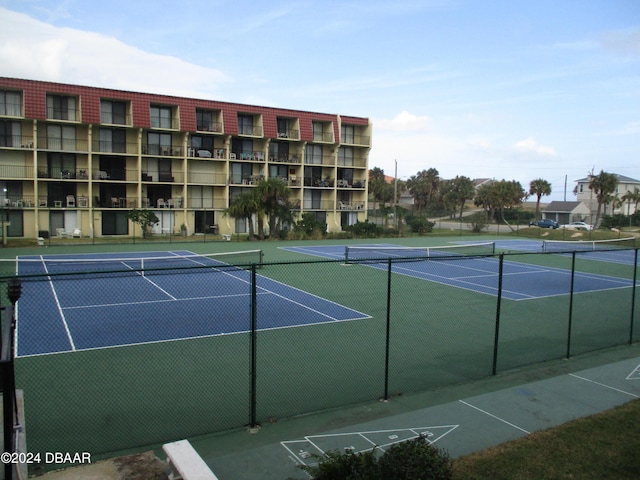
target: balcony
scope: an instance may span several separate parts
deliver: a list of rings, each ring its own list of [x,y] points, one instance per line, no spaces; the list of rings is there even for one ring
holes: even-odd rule
[[[92,151],[98,153],[120,154],[137,155],[139,152],[138,144],[131,142],[124,143],[108,141],[94,141],[92,147]]]
[[[33,179],[33,174],[34,170],[32,165],[0,165],[0,178],[7,179]]]
[[[220,122],[208,122],[204,123],[199,123],[195,129],[199,132],[203,132],[220,133],[223,131],[222,128],[222,123]]]
[[[190,158],[205,158],[226,159],[226,149],[219,148],[209,149],[205,148],[201,148],[189,147],[187,150],[187,156]]]
[[[333,210],[335,209],[335,202],[332,200],[325,200],[317,201],[312,200],[308,201],[303,201],[303,210],[318,210],[322,211]]]
[[[289,129],[287,130],[282,132],[278,132],[277,134],[277,138],[280,139],[299,140],[300,138],[300,131],[298,130],[293,129]]]
[[[144,171],[140,174],[142,182],[157,183],[182,183],[184,180],[184,176],[183,172],[179,171],[163,172],[144,172]]]
[[[27,149],[34,149],[34,140],[33,136],[11,135],[2,135],[0,138],[0,148]]]
[[[88,153],[88,140],[81,139],[52,137],[42,137],[38,139],[38,149],[43,150],[73,152],[79,152]]]
[[[334,179],[329,177],[304,177],[304,185],[308,187],[325,188],[334,188]]]
[[[23,195],[18,196],[12,195],[8,195],[8,196],[0,198],[0,206],[3,208],[15,208],[19,209],[26,208],[33,208],[35,205],[35,196]]]
[[[181,146],[168,146],[156,144],[142,144],[142,152],[144,155],[161,156],[182,157],[183,153],[183,150]]]
[[[240,125],[238,131],[238,135],[242,136],[263,137],[263,126],[252,126]]]
[[[269,158],[269,162],[290,163],[297,164],[301,164],[301,156],[298,154],[290,154],[288,155],[280,155],[272,157],[270,156]]]
[[[188,172],[187,182],[190,184],[207,185],[218,185],[222,186],[226,185],[228,177],[227,174],[218,172]]]
[[[101,112],[101,125],[108,125],[129,126],[133,125],[132,118],[132,114],[117,114],[110,112]]]
[[[371,146],[371,137],[362,135],[347,135],[342,140],[342,145],[348,145],[368,147]]]

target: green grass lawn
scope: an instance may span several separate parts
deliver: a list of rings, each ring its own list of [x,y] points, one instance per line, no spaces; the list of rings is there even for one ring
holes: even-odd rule
[[[454,460],[453,464],[454,470],[453,480],[557,480],[561,479],[600,480],[630,480],[640,478],[640,400],[635,400],[619,407],[590,417],[575,420],[566,424]]]

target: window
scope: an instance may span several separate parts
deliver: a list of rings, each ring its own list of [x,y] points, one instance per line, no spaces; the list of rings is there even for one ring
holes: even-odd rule
[[[170,153],[171,145],[171,134],[155,133],[149,132],[147,135],[147,154],[152,155],[167,155]]]
[[[272,178],[279,178],[286,181],[288,177],[288,167],[285,165],[269,165],[269,177]]]
[[[189,156],[208,157],[213,157],[214,145],[214,141],[213,137],[209,136],[195,135],[191,137],[191,145],[192,151]]]
[[[75,121],[77,120],[77,100],[75,97],[59,95],[47,95],[47,119],[53,119]]]
[[[110,129],[102,128],[99,130],[100,140],[100,146],[99,151],[107,153],[111,152],[116,153],[126,153],[126,131],[119,129]]]
[[[236,154],[236,158],[247,160],[253,159],[253,140],[233,139],[232,142],[232,152]]]
[[[164,128],[168,129],[172,127],[172,111],[171,107],[155,106],[150,106],[150,112],[151,128]]]
[[[100,104],[101,112],[101,122],[107,124],[126,125],[126,116],[127,106],[126,102],[122,101],[101,100]]]
[[[247,163],[231,163],[230,167],[231,171],[231,184],[241,184],[248,181],[252,174],[252,165]]]
[[[203,131],[210,132],[215,131],[213,127],[214,127],[213,120],[213,112],[208,110],[196,109],[196,122],[197,126],[196,127],[198,131]]]
[[[63,125],[47,125],[47,148],[55,150],[76,150],[76,134],[74,126]]]
[[[253,135],[253,116],[244,114],[238,114],[238,133],[245,135]]]
[[[22,104],[21,93],[17,92],[0,90],[0,115],[11,116],[22,116]]]
[[[22,143],[21,129],[21,125],[19,122],[5,121],[0,121],[0,146],[5,147],[20,147]]]
[[[338,165],[349,166],[354,166],[354,149],[351,147],[340,147],[338,153]]]
[[[289,138],[289,120],[287,119],[278,118],[277,121],[277,134],[278,138]]]
[[[48,175],[49,178],[62,178],[67,179],[75,177],[76,165],[76,158],[75,154],[55,153],[50,153],[47,155]],[[60,192],[60,198],[55,198],[61,200],[66,197]],[[75,192],[65,193],[68,194],[75,194]],[[49,185],[54,185],[53,183]]]
[[[289,160],[289,143],[283,142],[271,142],[269,145],[269,161],[278,161],[285,162]]]
[[[305,164],[322,164],[322,145],[309,144],[306,146],[305,159]]]
[[[342,125],[341,130],[341,137],[342,143],[354,144],[354,126],[350,125]]]

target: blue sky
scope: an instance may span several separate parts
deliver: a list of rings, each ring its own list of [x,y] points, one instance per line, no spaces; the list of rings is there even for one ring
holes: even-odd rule
[[[407,178],[423,169],[436,168],[443,179],[460,176],[517,180],[526,188],[532,179],[543,178],[552,183],[553,195],[544,200],[573,200],[574,181],[601,170],[640,179],[640,0],[419,0],[286,1],[184,0],[180,1],[0,0],[0,75],[5,76],[214,99],[225,101],[369,117],[375,126],[369,164],[393,175],[397,160],[399,178]]]

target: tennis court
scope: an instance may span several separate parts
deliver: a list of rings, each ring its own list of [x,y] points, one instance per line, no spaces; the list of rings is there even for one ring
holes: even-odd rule
[[[147,253],[25,256],[16,259],[17,271],[23,280],[23,294],[18,305],[17,342],[17,356],[26,356],[228,334],[250,331],[251,305],[251,270],[230,264],[235,257],[197,255],[189,251],[148,252]],[[256,307],[257,329],[263,330],[370,318],[362,313],[257,274],[256,279]],[[249,263],[249,256],[238,261]]]
[[[391,272],[428,281],[490,295],[496,295],[499,290],[499,258],[495,256],[496,246],[495,242],[471,244],[462,243],[444,247],[413,248],[391,244],[373,244],[353,246],[332,246],[290,247],[292,251],[324,258],[344,259],[345,263],[357,267],[363,266],[387,270],[388,259],[392,259]],[[571,270],[510,260],[505,256],[502,274],[509,288],[502,288],[502,298],[519,301],[566,295],[571,292]],[[588,272],[575,272],[573,280],[573,293],[583,293],[632,287],[632,280]],[[597,260],[633,264],[633,251],[598,251]],[[528,242],[520,247],[525,251],[542,251],[543,242]],[[509,248],[516,249],[512,241]],[[497,245],[502,249],[506,245]]]

